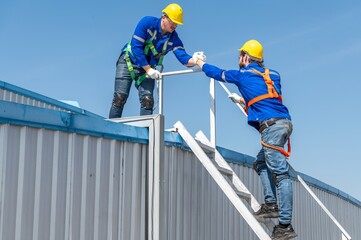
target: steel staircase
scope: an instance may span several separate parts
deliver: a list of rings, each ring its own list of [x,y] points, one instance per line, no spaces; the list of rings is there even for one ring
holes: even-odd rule
[[[217,150],[213,148],[207,138],[201,131],[196,134],[196,138],[193,138],[181,122],[178,121],[174,126],[176,130],[194,153],[230,201],[245,220],[255,233],[260,240],[271,240],[269,233],[272,231],[274,224],[270,219],[261,218],[257,219],[251,211],[257,211],[260,207],[260,205],[255,198],[243,183]],[[245,203],[248,203],[249,207],[247,207]],[[207,153],[213,157],[210,158]],[[261,224],[265,225],[264,229]]]

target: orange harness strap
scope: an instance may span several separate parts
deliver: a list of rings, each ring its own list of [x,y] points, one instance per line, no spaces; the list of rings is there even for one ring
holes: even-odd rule
[[[274,82],[271,80],[268,68],[265,68],[265,72],[263,73],[255,69],[252,69],[255,73],[261,75],[263,78],[267,86],[268,92],[268,93],[261,95],[252,99],[248,102],[247,107],[249,107],[253,104],[264,99],[269,98],[278,98],[282,103],[282,96],[278,94],[278,93],[274,87]]]
[[[262,140],[261,141],[262,145],[268,148],[270,148],[274,150],[276,150],[282,153],[285,157],[289,158],[291,153],[291,149],[290,138],[288,138],[288,151],[286,152],[283,148],[270,145],[266,143]]]
[[[268,93],[259,96],[252,99],[248,102],[247,106],[244,107],[245,111],[248,112],[247,109],[249,107],[253,104],[264,99],[269,98],[275,98],[279,99],[282,104],[282,96],[278,93],[274,87],[274,82],[271,80],[268,68],[265,68],[265,72],[263,73],[253,68],[252,70],[257,74],[261,75],[263,78],[267,86],[268,92]],[[266,147],[281,152],[285,157],[289,158],[291,153],[291,149],[290,138],[288,140],[288,151],[286,152],[283,148],[270,145],[261,140],[261,144]]]

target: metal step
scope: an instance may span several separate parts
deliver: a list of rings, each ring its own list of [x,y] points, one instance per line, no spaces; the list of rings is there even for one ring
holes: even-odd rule
[[[222,174],[227,176],[229,177],[233,177],[233,171],[223,167],[219,166],[217,166],[217,168]]]
[[[211,147],[208,145],[207,145],[196,139],[196,141],[200,147],[204,150],[204,152],[212,154],[216,153],[215,152],[215,148]]]
[[[244,192],[239,190],[242,183],[234,184],[232,177],[232,182],[227,181],[224,175],[230,176],[231,171],[233,177],[234,173],[230,170],[223,167],[216,167],[213,163],[211,159],[206,154],[204,149],[213,150],[214,154],[213,155],[217,163],[217,156],[220,154],[213,148],[202,148],[198,142],[193,138],[182,124],[179,120],[174,126],[183,139],[193,152],[227,197],[233,205],[252,229],[259,239],[264,240],[271,240],[271,239],[267,232],[263,228],[260,223],[249,209],[241,199],[246,199],[251,206],[251,202],[254,197],[249,193]],[[224,163],[216,164],[223,166],[228,166]],[[223,168],[222,169],[224,173],[222,174],[219,168]],[[208,145],[202,143],[203,147]]]
[[[252,195],[249,193],[243,192],[236,189],[234,189],[237,194],[240,198],[244,199],[248,202],[250,202],[252,198]]]
[[[255,212],[261,207],[261,206],[256,199],[247,188],[225,160],[220,153],[216,150],[214,157],[215,164],[219,170],[219,172],[225,176],[229,177],[231,181],[230,185],[234,187],[234,189],[238,190],[238,192],[242,192],[241,195],[249,195],[245,196],[247,201],[250,205],[254,213]],[[197,139],[205,145],[211,146],[211,143],[202,131],[199,131],[196,135],[196,139]],[[267,228],[270,232],[272,232],[275,225],[275,223],[270,219],[263,219],[262,217],[261,221]],[[252,197],[251,198],[250,200],[247,200],[248,196]],[[246,193],[247,194],[242,194],[242,193]]]

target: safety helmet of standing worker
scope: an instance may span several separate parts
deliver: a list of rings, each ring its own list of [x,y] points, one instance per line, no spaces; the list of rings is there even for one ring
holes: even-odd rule
[[[247,53],[250,57],[257,61],[263,62],[263,48],[261,44],[256,40],[248,40],[239,50],[239,51],[243,51]]]
[[[163,14],[167,14],[165,15],[168,16],[171,21],[177,24],[183,25],[183,11],[181,7],[177,4],[176,3],[172,3],[165,7],[162,11]]]

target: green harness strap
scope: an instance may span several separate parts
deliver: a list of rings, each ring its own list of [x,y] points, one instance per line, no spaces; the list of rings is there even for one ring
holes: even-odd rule
[[[157,66],[162,65],[165,53],[167,48],[169,38],[164,44],[161,53],[158,53],[154,46],[152,42],[156,34],[156,32],[152,37],[152,38],[146,41],[145,44],[144,54],[147,55],[150,49],[155,59],[156,58],[159,58],[158,62],[156,66],[150,66],[153,68]],[[138,86],[146,79],[146,73],[140,76],[136,79],[136,78],[133,66],[129,56],[130,54],[133,55],[130,42],[129,42],[124,50],[125,54],[124,58],[127,64],[128,69],[132,78]]]

